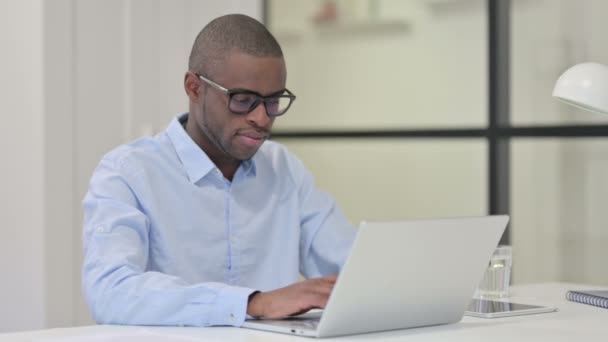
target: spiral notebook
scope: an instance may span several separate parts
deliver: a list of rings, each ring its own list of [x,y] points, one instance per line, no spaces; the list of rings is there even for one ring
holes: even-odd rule
[[[600,307],[608,309],[608,290],[596,290],[594,291],[568,291],[566,294],[566,299],[572,301],[586,304]]]

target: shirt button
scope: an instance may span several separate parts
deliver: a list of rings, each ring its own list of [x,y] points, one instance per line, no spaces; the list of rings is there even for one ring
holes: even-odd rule
[[[96,229],[96,230],[98,233],[102,233],[106,231],[105,230],[103,226],[98,226]]]
[[[234,314],[230,314],[230,321],[233,322],[235,321],[235,317]]]

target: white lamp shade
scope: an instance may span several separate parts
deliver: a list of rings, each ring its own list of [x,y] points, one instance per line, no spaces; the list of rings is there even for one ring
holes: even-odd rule
[[[574,66],[565,71],[559,78],[556,83],[553,92],[553,96],[562,101],[577,107],[590,111],[608,114],[608,66],[596,63],[582,63]]]

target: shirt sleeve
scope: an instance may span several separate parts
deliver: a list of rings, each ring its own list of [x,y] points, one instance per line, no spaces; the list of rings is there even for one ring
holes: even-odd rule
[[[290,163],[292,164],[292,174],[297,185],[299,198],[301,231],[300,246],[300,272],[307,278],[311,278],[335,274],[339,273],[350,251],[356,232],[355,228],[345,217],[337,205],[335,200],[327,193],[316,188],[313,176],[296,157],[292,156]]]
[[[241,326],[245,320],[248,298],[254,291],[253,289],[231,286],[220,283],[210,283],[190,284],[177,277],[157,272],[147,271],[149,243],[149,220],[139,207],[138,200],[133,191],[123,165],[114,160],[104,158],[94,173],[84,200],[84,260],[82,278],[83,288],[87,302],[96,322],[106,324],[143,325],[200,326],[222,325]]]

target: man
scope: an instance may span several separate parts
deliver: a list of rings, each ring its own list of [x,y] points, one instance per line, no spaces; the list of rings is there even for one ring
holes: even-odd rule
[[[189,70],[184,77],[184,87],[189,100],[189,112],[174,119],[163,133],[121,146],[104,156],[93,174],[85,200],[83,288],[94,317],[98,323],[150,325],[241,325],[247,316],[276,318],[324,307],[352,242],[355,230],[345,219],[329,196],[315,189],[313,178],[298,159],[279,144],[267,141],[275,118],[285,113],[296,97],[286,89],[286,68],[280,46],[262,24],[244,15],[228,15],[213,20],[197,35],[189,60]],[[308,279],[300,282],[300,274]]]

